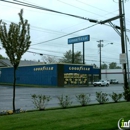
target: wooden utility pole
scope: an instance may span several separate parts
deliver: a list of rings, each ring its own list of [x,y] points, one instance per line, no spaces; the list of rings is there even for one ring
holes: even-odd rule
[[[100,40],[96,42],[99,42],[98,46],[99,48],[100,53],[99,51],[100,55],[100,59],[99,57],[100,66],[99,79],[101,79],[101,47],[103,47],[103,44],[100,43],[104,41],[102,40]]]
[[[124,33],[125,29],[124,31],[125,27],[123,14],[124,15],[126,15],[122,13],[122,7],[124,0],[119,0],[119,15],[121,16],[120,19],[120,24],[121,38],[121,42],[122,54],[125,54],[125,44]],[[127,79],[127,74],[126,63],[123,64],[124,76],[124,86],[127,90],[128,86]],[[126,49],[126,51],[127,51],[127,50]]]

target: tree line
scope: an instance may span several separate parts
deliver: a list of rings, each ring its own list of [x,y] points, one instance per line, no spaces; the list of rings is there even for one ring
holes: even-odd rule
[[[43,62],[48,63],[46,64],[53,63],[72,63],[72,51],[70,50],[68,51],[67,51],[64,53],[62,58],[60,59],[58,59],[54,56],[43,56],[42,58]],[[108,66],[106,63],[101,64],[101,69],[121,69],[121,66],[118,66],[116,62],[111,62],[111,64],[110,62]],[[83,60],[82,57],[83,57],[80,51],[78,51],[74,53],[74,64],[83,64]],[[92,64],[95,68],[99,68],[96,64]]]

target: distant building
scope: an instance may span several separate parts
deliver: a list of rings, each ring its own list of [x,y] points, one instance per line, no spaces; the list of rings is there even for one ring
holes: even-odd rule
[[[123,76],[124,74],[123,69],[102,69],[101,71],[101,75],[102,79],[107,79],[108,80],[112,79],[116,79],[120,82],[118,83],[124,83],[124,79]]]
[[[29,60],[21,60],[19,66],[26,66],[30,65],[43,64],[42,62],[38,62]],[[11,64],[9,59],[0,59],[0,67],[12,67],[12,64]]]

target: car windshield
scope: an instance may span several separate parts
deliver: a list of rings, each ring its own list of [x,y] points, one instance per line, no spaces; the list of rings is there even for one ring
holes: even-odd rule
[[[99,80],[99,82],[104,82],[104,80]]]
[[[112,81],[116,81],[116,79],[112,79]]]

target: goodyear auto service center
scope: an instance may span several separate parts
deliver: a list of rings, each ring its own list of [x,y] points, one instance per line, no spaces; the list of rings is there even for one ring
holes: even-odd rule
[[[47,64],[31,66],[22,66],[18,67],[16,77],[16,84],[33,85],[37,85],[56,86],[60,86],[62,87],[66,85],[86,85],[94,80],[98,78],[99,74],[99,69],[94,69],[93,66],[87,65],[85,65],[84,50],[84,42],[90,40],[90,36],[88,35],[84,35],[86,36],[77,37],[68,39],[68,44],[72,44],[72,62],[73,64]],[[0,83],[3,84],[12,84],[13,82],[13,68],[9,67],[5,68],[0,68]],[[74,64],[74,45],[76,43],[81,43],[79,42],[83,42],[83,64],[77,65],[79,64]]]
[[[70,64],[42,64],[42,65],[24,66],[19,66],[16,73],[16,84],[20,85],[21,84],[28,85],[32,85],[51,86],[57,86],[62,87],[66,85],[87,85],[89,81],[90,82],[92,81],[99,76],[99,69],[92,68],[94,67],[89,65]],[[0,68],[0,83],[3,84],[12,84],[13,82],[13,67],[7,67],[5,68]]]

